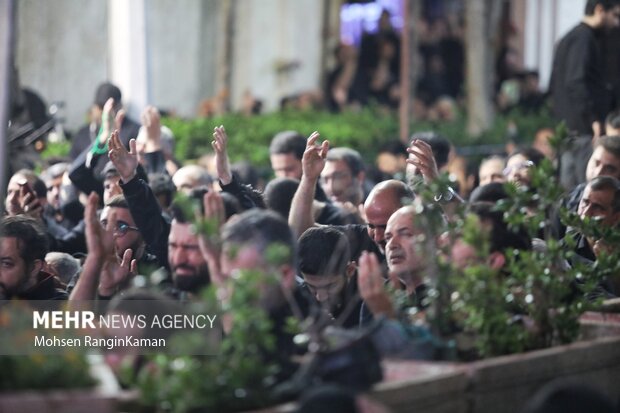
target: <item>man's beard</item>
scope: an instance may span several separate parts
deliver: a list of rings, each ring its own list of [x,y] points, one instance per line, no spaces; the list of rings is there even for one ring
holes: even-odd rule
[[[176,288],[182,291],[191,292],[195,293],[196,292],[210,284],[210,276],[207,265],[197,267],[193,267],[185,265],[179,265],[173,269],[173,281]],[[177,272],[178,269],[188,269],[193,271],[192,275],[187,274],[179,275]]]

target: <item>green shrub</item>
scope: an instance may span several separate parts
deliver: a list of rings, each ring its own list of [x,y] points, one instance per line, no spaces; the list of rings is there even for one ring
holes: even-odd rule
[[[359,151],[369,162],[373,161],[381,145],[390,140],[398,139],[399,131],[398,115],[382,113],[369,108],[358,112],[346,112],[339,114],[317,111],[292,111],[278,112],[249,117],[238,114],[229,114],[213,118],[204,118],[187,120],[170,118],[164,120],[164,124],[170,127],[175,134],[176,142],[175,156],[181,160],[196,159],[205,154],[212,152],[211,146],[213,127],[224,124],[229,136],[229,153],[233,161],[246,159],[259,167],[268,167],[269,163],[268,147],[273,136],[278,132],[285,130],[295,130],[308,136],[315,130],[320,131],[322,139],[329,139],[332,146],[349,146]],[[531,142],[536,131],[542,127],[553,126],[553,122],[546,112],[536,115],[526,115],[522,113],[514,112],[504,116],[498,116],[492,128],[480,136],[475,138],[466,134],[466,119],[464,114],[460,113],[454,122],[411,122],[411,133],[426,130],[433,130],[447,137],[457,146],[505,143],[509,135],[518,142]]]

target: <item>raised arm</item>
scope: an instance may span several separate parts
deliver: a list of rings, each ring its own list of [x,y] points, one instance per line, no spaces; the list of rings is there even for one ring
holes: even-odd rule
[[[148,184],[137,175],[138,159],[135,139],[130,139],[130,149],[129,153],[120,140],[118,131],[114,131],[110,139],[109,148],[109,156],[121,176],[121,186],[131,214],[143,237],[146,241],[150,251],[157,256],[160,265],[167,267],[167,242],[170,226],[169,222],[164,218],[159,204]]]
[[[97,194],[93,192],[89,196],[84,213],[85,231],[88,253],[79,278],[70,296],[70,300],[93,300],[96,295],[102,269],[107,256],[114,253],[114,249],[113,234],[105,231],[98,219],[97,212],[99,198]]]
[[[214,128],[212,146],[215,153],[215,163],[219,181],[224,185],[230,184],[232,180],[232,176],[229,158],[227,151],[227,147],[228,137],[223,125]]]
[[[325,165],[325,160],[329,147],[329,142],[326,140],[319,144],[316,142],[321,135],[315,130],[307,140],[307,145],[302,160],[302,176],[300,184],[293,198],[288,219],[289,225],[298,238],[305,230],[314,225],[313,204],[316,186],[320,175]]]

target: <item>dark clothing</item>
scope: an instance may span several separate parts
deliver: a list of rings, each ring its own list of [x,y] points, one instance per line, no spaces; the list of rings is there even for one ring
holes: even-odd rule
[[[593,151],[592,144],[592,135],[579,136],[567,137],[565,143],[565,150],[561,153],[560,164],[560,184],[566,189],[572,188],[584,182],[587,165]]]
[[[584,192],[587,183],[583,182],[575,187],[573,189],[569,194],[566,199],[564,204],[566,208],[567,208],[569,212],[577,213],[579,204]]]
[[[102,200],[103,196],[103,181],[105,177],[102,174],[103,168],[97,172],[94,165],[99,165],[102,158],[108,159],[107,155],[91,155],[89,147],[79,155],[72,163],[69,170],[69,177],[75,187],[83,193],[88,194],[95,191]],[[146,181],[149,181],[142,165],[138,165],[136,172],[136,176]]]
[[[357,274],[350,277],[341,292],[338,304],[326,314],[324,309],[321,304],[313,297],[305,283],[300,286],[307,296],[306,300],[311,303],[310,308],[310,316],[315,320],[322,325],[333,325],[347,329],[356,328],[365,326],[373,317],[366,317],[360,320],[360,315],[362,311],[362,301],[358,291],[357,280]]]
[[[585,236],[573,228],[568,228],[566,232],[565,238],[569,237],[573,239],[576,243],[574,249],[575,255],[569,263],[572,267],[578,263],[586,264],[591,265],[596,261],[596,257]],[[563,245],[565,242],[563,239]]]
[[[170,220],[167,214],[163,213],[159,204],[148,184],[137,176],[126,183],[120,182],[121,187],[129,208],[132,217],[135,223],[147,245],[147,251],[157,257],[158,265],[168,268],[168,235],[170,231]]]
[[[233,175],[231,182],[225,186],[220,180],[220,185],[222,192],[226,192],[234,196],[238,200],[240,205],[244,211],[256,207],[265,209],[266,206],[262,197],[262,194],[249,185],[243,184]]]
[[[62,287],[58,279],[52,275],[41,270],[37,276],[37,284],[25,291],[18,294],[15,298],[23,300],[64,300],[68,299],[68,294]]]
[[[335,226],[333,227],[346,235],[349,242],[351,254],[351,260],[358,262],[360,256],[363,251],[373,252],[381,262],[385,261],[385,257],[376,244],[369,236],[367,230],[367,225],[363,224],[349,224],[351,225]]]
[[[80,128],[73,138],[72,141],[72,146],[70,152],[70,158],[74,160],[85,150],[90,147],[99,132],[99,125],[95,124],[88,124]],[[130,139],[138,136],[140,124],[125,116],[119,132],[121,142],[127,147]]]
[[[319,224],[326,225],[336,225],[359,224],[360,222],[359,217],[346,211],[343,209],[338,207],[331,203],[326,203],[320,214],[315,221]]]
[[[603,122],[606,115],[611,109],[611,96],[604,79],[602,70],[604,65],[597,38],[597,31],[584,23],[580,23],[560,40],[555,53],[550,88],[553,99],[554,112],[557,119],[565,121],[570,132],[585,135],[592,135],[592,122],[597,121]]]

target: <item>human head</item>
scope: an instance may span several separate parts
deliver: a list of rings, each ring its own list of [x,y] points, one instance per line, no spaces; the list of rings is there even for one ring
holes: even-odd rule
[[[61,206],[61,201],[60,197],[64,174],[69,171],[70,164],[62,162],[50,166],[40,175],[47,188],[47,202],[56,211],[60,210]]]
[[[292,233],[286,221],[276,213],[272,211],[254,208],[243,213],[226,223],[222,229],[222,242],[221,265],[222,274],[227,277],[235,276],[238,271],[245,270],[256,270],[263,271],[267,274],[275,274],[279,279],[280,288],[268,289],[263,296],[263,303],[268,309],[283,303],[285,295],[289,293],[295,288],[296,248],[296,243]],[[269,262],[272,256],[274,261]]]
[[[620,109],[615,109],[607,115],[605,122],[605,132],[607,136],[620,136]]]
[[[482,186],[494,182],[498,182],[502,183],[505,182],[505,178],[503,172],[505,165],[505,158],[498,156],[492,156],[482,160],[478,171],[479,179],[479,185]]]
[[[291,178],[275,178],[267,184],[264,194],[266,203],[268,208],[280,214],[284,219],[288,219],[292,200],[299,185],[299,180]]]
[[[551,144],[550,141],[554,134],[554,130],[550,128],[541,128],[536,132],[534,140],[532,146],[540,152],[547,158],[551,160],[554,160],[556,156],[555,154],[555,150]]]
[[[187,194],[194,188],[201,186],[212,187],[213,179],[209,174],[207,170],[197,165],[187,165],[176,171],[172,178],[172,179],[177,191]]]
[[[101,212],[100,219],[103,227],[107,228],[110,215],[114,212],[116,220],[116,228],[112,229],[114,233],[115,252],[120,260],[127,249],[132,249],[132,259],[140,260],[144,252],[146,244],[142,236],[135,223],[124,195],[116,195],[108,200]]]
[[[288,178],[301,179],[302,173],[302,165],[301,160],[306,147],[306,137],[295,131],[283,131],[275,135],[272,140],[269,149],[271,165],[276,178],[280,178],[284,177]]]
[[[588,162],[586,169],[586,182],[600,176],[611,176],[617,179],[620,179],[620,136],[604,136],[599,138],[596,146]]]
[[[500,200],[509,198],[508,194],[505,189],[504,184],[500,182],[493,182],[485,185],[481,185],[474,189],[470,195],[469,200],[470,203],[477,202],[490,202],[495,203]]]
[[[107,162],[102,171],[103,183],[103,201],[104,205],[111,200],[115,196],[124,194],[120,185],[120,175],[117,170],[114,164],[111,161]]]
[[[452,265],[457,268],[462,270],[473,263],[477,262],[481,259],[486,259],[486,263],[493,268],[497,270],[503,268],[506,261],[505,250],[531,250],[532,242],[531,238],[525,229],[521,227],[514,229],[509,228],[508,224],[503,220],[503,213],[494,209],[494,204],[486,202],[476,202],[469,205],[468,214],[474,215],[479,222],[479,226],[486,236],[488,243],[488,256],[481,256],[487,251],[481,251],[478,245],[472,245],[467,243],[459,236],[451,247],[451,257]]]
[[[408,156],[405,145],[398,140],[392,140],[382,145],[377,156],[376,161],[377,168],[382,172],[392,176],[398,173],[402,173],[406,168],[406,160]]]
[[[45,257],[46,267],[46,271],[55,276],[64,284],[68,284],[76,274],[80,273],[81,267],[79,260],[69,254],[61,252],[49,252]]]
[[[592,218],[595,217],[601,219],[602,224],[609,227],[614,226],[620,221],[620,182],[615,178],[607,176],[600,176],[588,182],[585,188],[578,207],[578,214],[582,219],[586,217]]]
[[[173,203],[171,208],[172,216],[172,220],[168,240],[168,259],[175,287],[182,291],[196,292],[210,283],[210,276],[207,262],[200,250],[199,239],[191,221],[191,217],[187,217],[184,211],[178,203]],[[208,189],[203,187],[194,190],[190,192],[189,198],[199,209],[203,214],[203,198]]]
[[[389,218],[385,232],[386,248],[385,246],[387,263],[389,270],[408,285],[416,286],[423,282],[420,273],[425,267],[424,255],[420,241],[420,237],[423,233],[421,229],[416,225],[417,215],[415,207],[410,204],[399,209]]]
[[[409,203],[413,200],[413,194],[407,185],[401,181],[393,180],[387,180],[376,185],[371,191],[364,205],[368,234],[378,247],[381,252],[385,252],[386,241],[385,238],[385,231],[389,218],[396,210]]]
[[[331,310],[341,304],[341,294],[347,282],[348,277],[352,275],[355,269],[354,264],[350,262],[350,251],[348,239],[343,233],[332,227],[325,226],[310,228],[304,232],[298,241],[298,247],[299,269],[308,289],[319,303]]]
[[[326,162],[320,178],[322,188],[332,201],[343,203],[350,202],[354,205],[359,205],[363,200],[363,183],[365,179],[365,172],[364,163],[360,154],[351,148],[341,147],[329,149],[326,158]]]
[[[176,192],[176,188],[169,175],[165,173],[152,173],[148,175],[149,181],[149,186],[157,199],[162,209],[167,211],[171,205]]]
[[[95,106],[102,110],[104,106],[108,99],[113,98],[115,103],[115,110],[119,108],[121,104],[122,96],[120,89],[116,86],[109,82],[104,82],[99,85],[96,91],[94,102]]]
[[[612,400],[598,389],[580,379],[562,378],[553,381],[545,385],[531,398],[526,403],[521,413],[576,413],[588,411],[603,413],[613,413],[617,412],[617,408]]]
[[[40,204],[43,206],[47,203],[47,188],[45,184],[32,170],[22,169],[13,174],[9,181],[7,188],[7,195],[5,201],[5,208],[8,215],[12,216],[25,213],[24,212],[21,205],[23,196],[23,186],[27,183],[34,192]]]
[[[539,151],[531,147],[519,150],[512,153],[509,157],[506,163],[506,167],[503,172],[505,177],[508,182],[512,182],[518,185],[529,186],[531,183],[530,169],[535,166],[538,166],[544,160],[545,156]]]
[[[584,12],[585,15],[584,20],[591,26],[595,28],[610,29],[620,26],[620,2],[617,0],[587,0]]]
[[[37,275],[43,267],[45,256],[48,251],[48,238],[43,228],[35,219],[22,215],[4,217],[0,222],[0,298],[7,299],[24,292],[35,285],[37,281]]]
[[[445,167],[448,161],[451,146],[449,141],[444,137],[432,131],[427,131],[423,132],[418,132],[413,134],[410,139],[410,143],[412,143],[416,140],[420,140],[426,142],[431,147],[438,170],[440,170]],[[407,164],[406,174],[408,182],[412,183],[416,182],[421,174],[417,167],[411,164]],[[415,155],[409,154],[409,157],[411,158]]]

